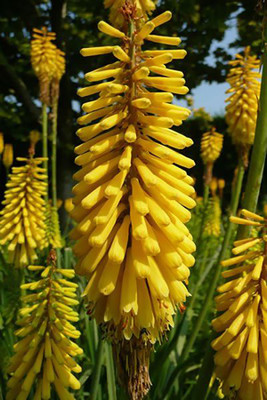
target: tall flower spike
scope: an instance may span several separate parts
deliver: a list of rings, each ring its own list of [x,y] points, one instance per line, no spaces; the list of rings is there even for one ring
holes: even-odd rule
[[[223,135],[217,132],[216,131],[215,127],[212,127],[211,130],[203,134],[201,141],[201,157],[206,168],[205,178],[206,184],[209,184],[212,178],[212,172],[214,163],[220,155],[223,145]]]
[[[31,61],[33,69],[35,73],[39,80],[40,90],[40,98],[42,102],[48,105],[50,102],[50,84],[52,79],[57,72],[58,68],[57,67],[58,62],[57,51],[56,46],[52,42],[56,39],[56,34],[52,32],[48,32],[47,27],[42,27],[41,30],[34,28],[33,31],[33,39],[31,42]]]
[[[221,274],[225,278],[230,278],[227,282],[218,287],[219,295],[215,298],[217,309],[221,313],[213,322],[213,328],[221,334],[212,342],[212,346],[216,352],[215,356],[216,374],[221,380],[223,393],[231,398],[239,400],[246,400],[267,399],[267,283],[266,279],[267,275],[267,219],[246,210],[241,210],[241,218],[231,216],[230,220],[234,223],[249,226],[253,228],[251,237],[234,242],[233,257],[222,262],[223,267],[232,267]]]
[[[53,249],[54,248],[62,248],[63,246],[63,240],[61,236],[59,218],[57,208],[52,206],[50,202],[48,202],[45,206],[46,210],[45,212],[46,234],[46,239]]]
[[[207,236],[210,236],[219,237],[221,233],[221,203],[220,199],[216,194],[211,200],[210,198],[210,203],[208,206],[208,211],[205,223],[204,232]]]
[[[195,250],[195,245],[185,224],[191,217],[189,209],[194,207],[192,180],[183,169],[194,167],[194,161],[176,151],[192,145],[192,140],[171,129],[173,125],[180,126],[190,112],[183,107],[170,104],[173,98],[171,92],[184,95],[188,92],[182,72],[164,67],[173,59],[183,59],[187,52],[172,47],[167,50],[142,50],[145,40],[174,45],[180,44],[180,38],[152,35],[152,30],[165,20],[165,13],[147,22],[140,30],[136,25],[136,19],[130,19],[130,35],[100,21],[99,27],[111,36],[122,39],[122,45],[88,48],[81,49],[82,56],[96,56],[113,52],[116,62],[85,74],[86,79],[93,84],[78,91],[81,97],[99,93],[99,98],[84,103],[82,107],[86,114],[77,120],[82,127],[76,133],[84,143],[74,149],[77,155],[76,162],[81,168],[73,177],[79,182],[73,189],[75,206],[71,213],[77,224],[70,235],[76,242],[74,250],[78,258],[77,273],[88,277],[89,281],[84,293],[89,305],[89,309],[120,351],[120,360],[126,361],[122,369],[127,377],[129,391],[133,399],[141,398],[149,389],[148,365],[142,365],[148,361],[151,346],[156,340],[160,340],[173,325],[173,316],[189,295],[186,285],[190,273],[189,268],[195,263],[192,254]],[[134,357],[136,364],[128,363],[128,357]]]
[[[36,158],[30,157],[29,159],[25,158],[17,158],[17,161],[25,162],[25,165],[20,167],[13,167],[6,187],[5,198],[2,203],[4,206],[0,213],[0,241],[1,245],[8,244],[9,263],[14,263],[16,267],[21,267],[33,262],[37,259],[36,249],[41,250],[46,246],[45,231],[45,203],[43,198],[47,190],[46,175],[44,175],[44,169],[39,166],[43,161],[43,158]]]
[[[20,327],[15,333],[20,339],[14,346],[15,355],[11,359],[8,372],[12,375],[7,384],[8,389],[6,400],[26,400],[32,390],[35,400],[51,399],[51,388],[54,388],[60,400],[74,400],[74,396],[67,389],[80,390],[80,383],[73,374],[81,372],[81,368],[72,357],[83,354],[82,350],[72,339],[79,339],[80,333],[72,323],[78,321],[78,313],[72,310],[78,303],[75,292],[78,285],[68,280],[74,277],[74,269],[56,269],[53,258],[47,267],[39,266],[29,266],[28,269],[32,271],[39,271],[41,280],[21,285],[21,289],[32,291],[22,297],[23,306],[20,310],[17,323]]]
[[[246,160],[249,147],[253,144],[258,110],[258,103],[260,91],[260,81],[261,75],[258,71],[260,66],[260,60],[258,60],[256,56],[250,56],[250,48],[249,46],[245,48],[244,55],[237,54],[235,60],[229,62],[229,65],[232,67],[228,73],[227,80],[231,87],[227,91],[230,95],[226,101],[228,103],[226,107],[226,120],[229,127],[229,132],[232,138],[233,143],[237,146]]]
[[[131,8],[132,1],[126,0],[104,0],[104,4],[105,8],[110,8],[110,12],[109,17],[111,23],[115,26],[121,28],[125,24],[125,20],[123,14],[126,8]],[[135,0],[135,8],[136,6],[135,12],[137,17],[141,17],[143,23],[147,20],[149,15],[155,10],[158,0]],[[169,20],[171,18],[171,14],[172,13],[168,12],[169,16]]]

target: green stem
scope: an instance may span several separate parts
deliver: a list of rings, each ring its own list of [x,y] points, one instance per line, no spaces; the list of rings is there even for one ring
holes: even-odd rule
[[[264,28],[264,44],[263,67],[261,89],[259,105],[259,111],[255,134],[255,138],[249,169],[244,198],[243,207],[255,213],[257,205],[261,184],[267,149],[267,46],[266,48],[267,30],[266,20],[267,16],[267,9],[265,5]],[[205,399],[204,393],[206,393],[208,384],[213,370],[213,351],[209,344],[208,352],[206,351],[204,360],[200,372],[198,382],[197,382],[192,400],[198,400],[199,393],[203,393],[203,398]],[[241,226],[238,231],[238,238],[242,238],[246,235],[247,229]]]
[[[203,197],[203,201],[204,207],[208,207],[207,206],[209,195],[209,184],[208,186],[205,182],[204,184]]]
[[[104,348],[104,341],[100,339],[99,342],[97,351],[97,355],[96,362],[92,378],[91,395],[91,400],[96,400],[97,398],[98,391],[99,387],[100,376],[101,372],[101,368],[103,364]]]
[[[42,103],[42,155],[44,158],[48,158],[48,124],[47,105],[44,103]],[[43,166],[46,172],[46,173],[48,177],[48,160],[46,160],[43,162]],[[48,200],[48,194],[46,194],[45,199]]]
[[[203,210],[202,217],[200,225],[200,227],[197,239],[196,242],[198,248],[202,240],[202,237],[204,229],[206,217],[207,216],[209,197],[209,185],[206,184],[204,180],[203,193]]]
[[[229,220],[227,227],[221,251],[219,256],[217,269],[216,267],[215,271],[214,276],[212,280],[202,308],[200,313],[193,327],[192,333],[190,337],[187,342],[181,357],[183,362],[187,358],[194,344],[198,334],[201,328],[207,313],[217,285],[221,272],[221,261],[225,258],[228,251],[230,242],[233,234],[234,225]],[[235,189],[233,193],[233,199],[232,204],[231,215],[236,215],[237,210],[241,193],[242,185],[244,174],[244,167],[241,161],[239,163]]]
[[[109,400],[116,400],[117,398],[116,391],[116,387],[115,372],[113,358],[112,352],[112,348],[110,344],[106,342],[105,344],[106,362],[107,378],[108,396]]]
[[[58,103],[58,97],[56,97],[53,102],[52,111],[53,118],[52,127],[52,143],[51,164],[51,174],[52,194],[52,205],[56,210],[57,208],[57,125]]]

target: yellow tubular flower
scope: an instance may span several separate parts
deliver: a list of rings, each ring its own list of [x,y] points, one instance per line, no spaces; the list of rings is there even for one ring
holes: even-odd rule
[[[260,66],[260,60],[255,56],[250,56],[250,47],[246,47],[243,55],[237,54],[235,60],[229,62],[231,68],[227,77],[227,81],[231,87],[227,91],[230,95],[226,101],[228,103],[226,107],[226,120],[229,127],[229,132],[232,138],[233,143],[239,147],[246,148],[253,144],[257,117],[258,103],[260,91],[260,81],[261,75],[258,71]]]
[[[33,69],[35,73],[39,80],[40,88],[40,98],[43,103],[50,104],[50,84],[52,79],[57,71],[57,65],[58,61],[57,52],[56,46],[52,42],[56,39],[56,34],[52,32],[48,32],[47,27],[42,27],[41,30],[34,28],[33,31],[33,39],[31,42],[31,61]]]
[[[4,148],[4,136],[2,132],[0,132],[0,156],[3,152]]]
[[[22,307],[19,312],[18,322],[19,328],[15,333],[19,340],[14,346],[15,355],[11,358],[8,372],[11,376],[7,384],[8,390],[6,400],[26,400],[32,391],[35,399],[50,399],[52,390],[54,388],[60,400],[75,399],[68,389],[80,390],[80,383],[73,374],[81,372],[81,368],[76,362],[73,357],[81,355],[83,351],[72,339],[79,339],[80,333],[72,323],[79,320],[78,313],[73,310],[73,306],[78,304],[75,292],[78,285],[68,280],[74,277],[74,269],[56,269],[53,258],[47,267],[33,265],[28,267],[32,271],[39,271],[41,280],[23,284],[20,288],[31,291],[22,297]]]
[[[45,232],[45,202],[43,198],[47,190],[46,176],[43,169],[39,165],[43,162],[43,158],[34,158],[17,158],[18,161],[25,162],[25,165],[20,167],[13,167],[6,188],[4,201],[1,203],[5,206],[0,213],[0,244],[4,245],[8,244],[9,263],[14,263],[16,267],[21,267],[33,262],[37,259],[36,250],[40,250],[46,247]]]
[[[208,212],[204,229],[204,233],[208,236],[213,236],[217,237],[220,236],[221,232],[221,210],[220,199],[219,197],[215,195],[210,201]]]
[[[126,7],[129,7],[129,1],[125,0],[104,0],[104,4],[105,8],[110,8],[110,12],[109,19],[113,26],[121,28],[124,24],[125,20],[123,15]],[[149,15],[155,10],[158,0],[135,0],[135,5],[136,9],[135,12],[137,17],[142,17],[143,21],[147,20]],[[165,22],[171,18],[171,12],[166,12],[169,14],[169,18],[164,21]]]
[[[212,163],[212,164],[217,160],[220,155],[223,145],[223,135],[217,132],[215,128],[213,126],[210,131],[203,134],[201,141],[201,157],[203,161],[204,164]]]
[[[217,310],[222,313],[213,321],[213,328],[221,334],[212,342],[212,346],[216,352],[215,356],[216,374],[222,382],[222,391],[228,397],[243,400],[267,399],[267,356],[266,352],[267,346],[267,286],[266,282],[267,264],[267,238],[266,234],[267,220],[262,217],[247,210],[241,210],[241,217],[231,217],[230,220],[234,223],[253,227],[253,234],[250,238],[234,241],[233,257],[222,262],[223,267],[232,267],[222,273],[223,278],[230,279],[217,288],[219,293],[215,299]]]
[[[64,207],[66,212],[69,213],[73,210],[74,207],[73,200],[72,198],[69,198],[65,200],[64,203]]]
[[[4,145],[3,156],[2,161],[4,166],[8,169],[12,166],[13,162],[13,145],[11,144],[6,144]]]
[[[46,235],[46,239],[49,244],[53,248],[62,248],[63,246],[63,240],[61,236],[60,227],[59,217],[58,215],[57,208],[52,206],[50,201],[45,207],[46,207],[45,213]]]
[[[193,167],[195,162],[178,152],[192,144],[192,140],[170,128],[181,125],[191,112],[185,108],[171,103],[174,94],[184,94],[188,92],[182,72],[169,69],[164,66],[174,58],[185,58],[186,51],[174,49],[146,51],[140,46],[165,14],[148,21],[141,29],[135,29],[135,19],[132,20],[133,30],[129,37],[123,37],[122,46],[95,47],[81,50],[83,56],[113,53],[117,60],[113,63],[86,74],[86,78],[93,84],[78,91],[81,97],[99,93],[99,97],[83,104],[82,108],[87,113],[77,120],[82,127],[77,132],[83,143],[74,149],[77,155],[76,162],[82,168],[73,176],[78,182],[73,189],[75,207],[70,213],[77,223],[71,234],[72,239],[77,240],[74,250],[78,258],[77,273],[85,276],[89,279],[84,295],[97,321],[105,330],[108,337],[118,344],[116,348],[124,359],[126,368],[128,357],[133,357],[137,363],[131,362],[125,371],[129,378],[129,391],[141,397],[148,391],[149,385],[148,367],[141,364],[148,356],[151,346],[157,340],[161,340],[173,325],[173,316],[189,295],[186,285],[190,273],[189,268],[195,263],[192,254],[196,249],[185,223],[191,218],[190,209],[195,207],[193,181],[183,169]],[[114,26],[108,29],[105,24],[105,31],[114,36]],[[162,37],[158,38],[154,41],[162,42]]]

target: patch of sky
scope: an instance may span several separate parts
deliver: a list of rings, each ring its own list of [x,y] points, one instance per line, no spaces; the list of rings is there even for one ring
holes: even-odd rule
[[[209,83],[204,81],[196,88],[190,92],[194,99],[194,108],[204,107],[206,111],[213,115],[218,114],[223,114],[225,105],[226,94],[225,93],[229,86],[227,83],[215,83],[217,82]],[[216,62],[216,57],[214,56],[214,52],[218,47],[227,48],[229,53],[234,57],[235,55],[240,49],[230,47],[230,44],[235,41],[238,36],[237,23],[236,14],[232,14],[228,24],[228,28],[225,33],[223,40],[221,41],[214,40],[211,46],[209,54],[205,60],[208,65],[214,66]]]

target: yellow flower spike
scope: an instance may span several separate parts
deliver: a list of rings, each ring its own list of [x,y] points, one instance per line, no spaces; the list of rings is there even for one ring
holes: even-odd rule
[[[201,141],[201,156],[204,164],[213,163],[217,160],[220,155],[222,149],[223,143],[223,135],[217,132],[215,128],[213,127],[210,131],[203,134]]]
[[[136,9],[129,1],[119,16],[126,19],[122,30],[101,21],[99,27],[102,32],[121,40],[120,44],[81,50],[83,56],[113,54],[115,62],[86,74],[87,81],[92,83],[78,92],[81,97],[98,94],[95,100],[87,99],[82,107],[85,114],[77,120],[81,127],[77,133],[83,143],[74,149],[77,156],[75,161],[81,168],[73,177],[78,182],[73,189],[74,210],[70,213],[77,223],[70,234],[75,241],[74,250],[78,260],[76,268],[77,273],[87,276],[89,282],[83,294],[89,309],[120,355],[119,359],[124,360],[120,366],[130,384],[131,396],[143,397],[147,392],[150,384],[147,365],[151,348],[157,340],[161,341],[173,325],[173,316],[189,295],[186,287],[190,273],[189,269],[194,263],[195,246],[185,223],[189,221],[191,216],[189,209],[195,207],[193,181],[184,170],[195,165],[194,161],[179,152],[192,144],[192,140],[174,129],[190,116],[190,111],[179,105],[172,104],[173,93],[187,93],[183,73],[163,66],[174,59],[183,58],[187,52],[176,49],[143,51],[143,47],[150,41],[176,46],[180,43],[180,39],[165,36],[151,35],[153,29],[171,18],[169,11],[148,22],[146,18],[138,18],[140,1],[136,1]],[[136,368],[129,370],[127,360],[130,356],[136,360]],[[129,19],[132,26],[130,37],[128,31]],[[146,311],[142,305],[146,301]]]
[[[30,158],[17,158],[17,161],[22,161],[25,165],[18,167],[13,167],[6,186],[5,198],[2,203],[4,206],[0,214],[0,243],[7,246],[9,257],[9,262],[13,264],[17,267],[22,267],[37,260],[37,250],[41,250],[47,246],[45,231],[46,230],[45,221],[45,204],[44,197],[47,190],[46,177],[44,169],[39,166],[43,162],[43,158]]]
[[[35,73],[38,78],[40,86],[40,97],[42,102],[49,104],[50,100],[50,95],[49,90],[51,81],[56,71],[56,46],[52,43],[56,37],[55,33],[49,32],[45,26],[41,30],[34,28],[33,31],[33,38],[31,42],[31,61],[33,69]]]
[[[239,255],[223,262],[226,267],[239,263],[237,267],[222,272],[223,278],[231,278],[217,289],[221,294],[215,298],[218,311],[223,312],[213,322],[213,328],[221,334],[212,342],[212,346],[216,352],[215,358],[216,374],[221,381],[222,393],[228,396],[230,387],[232,396],[241,400],[253,400],[259,398],[263,400],[266,392],[266,379],[267,363],[266,350],[267,326],[265,322],[266,316],[267,295],[266,284],[267,257],[266,246],[264,239],[267,226],[267,221],[261,216],[246,210],[241,210],[241,215],[245,218],[235,218],[232,222],[244,225],[255,226],[252,237],[234,242],[233,253]]]
[[[3,165],[8,169],[12,166],[13,162],[13,145],[11,144],[5,144],[4,147],[2,159]]]
[[[220,199],[218,196],[214,196],[210,201],[210,203],[208,207],[208,213],[204,229],[204,233],[209,236],[213,236],[217,237],[220,236],[221,232],[221,216],[222,212],[221,210]]]
[[[46,233],[45,231],[46,236],[46,240],[50,246],[51,245],[54,248],[62,248],[63,246],[63,240],[61,236],[59,218],[57,210],[57,208],[53,207],[51,203],[50,202],[45,205],[45,215]]]
[[[2,132],[0,132],[0,156],[3,152],[4,148],[4,136]]]
[[[55,251],[50,251],[49,267],[40,267],[43,275],[46,270],[45,279],[40,279],[41,285],[34,282],[22,285],[23,290],[30,290],[32,294],[23,297],[25,313],[17,322],[21,328],[16,332],[17,336],[23,336],[14,346],[15,355],[11,358],[8,373],[12,375],[7,384],[8,388],[7,400],[27,399],[31,391],[36,399],[50,399],[53,388],[59,397],[64,393],[64,399],[73,398],[68,389],[80,390],[80,384],[72,372],[81,372],[81,369],[72,357],[82,354],[82,350],[72,340],[74,336],[78,337],[79,333],[72,324],[73,315],[78,322],[78,315],[71,307],[78,304],[75,293],[68,293],[70,284],[78,286],[62,278],[66,274],[70,277],[74,277],[74,271],[66,269],[58,270],[55,265],[56,261]],[[63,393],[60,384],[64,389]]]
[[[210,131],[204,133],[201,139],[201,156],[203,163],[205,166],[205,172],[204,179],[206,184],[209,185],[211,181],[212,177],[213,165],[220,155],[223,145],[223,135],[217,132],[213,126]]]
[[[227,77],[227,81],[230,85],[230,89],[227,91],[230,95],[226,101],[228,103],[226,107],[226,120],[229,127],[229,133],[231,136],[233,142],[241,151],[243,156],[247,156],[245,154],[254,141],[255,130],[257,117],[258,103],[260,91],[260,81],[261,75],[258,71],[260,66],[260,61],[256,56],[252,56],[250,52],[250,48],[249,46],[244,49],[244,55],[237,55],[235,60],[228,62],[231,67]]]

